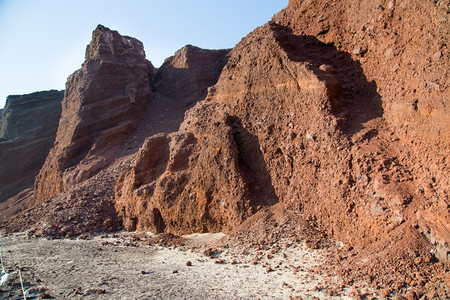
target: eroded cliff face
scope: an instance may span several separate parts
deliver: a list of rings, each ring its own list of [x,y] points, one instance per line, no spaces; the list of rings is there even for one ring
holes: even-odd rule
[[[145,58],[142,43],[132,38],[121,36],[116,32],[99,25],[93,34],[93,38],[86,51],[86,60],[82,68],[68,78],[62,113],[55,144],[35,182],[36,197],[33,206],[0,225],[12,231],[30,228],[32,234],[59,237],[77,236],[87,232],[114,231],[122,228],[122,220],[118,218],[114,205],[114,187],[121,171],[130,166],[134,159],[135,153],[148,137],[158,134],[170,135],[178,130],[186,111],[207,94],[208,87],[216,83],[221,71],[227,60],[229,50],[206,50],[191,46],[183,47],[160,68],[157,72]],[[163,152],[155,154],[159,157],[164,156]]]
[[[93,33],[93,38],[86,50],[86,60],[83,64],[82,68],[70,76],[66,84],[66,90],[62,106],[62,114],[56,138],[55,145],[51,151],[36,181],[36,202],[39,203],[67,190],[77,184],[91,177],[107,166],[118,154],[122,143],[137,126],[150,95],[150,79],[155,71],[151,63],[146,60],[143,45],[140,41],[133,38],[120,35],[116,32],[99,25]]]
[[[162,66],[158,70],[153,79],[152,87],[154,92],[183,103],[186,105],[191,105],[204,98],[206,94],[206,89],[216,83],[223,67],[227,63],[229,49],[219,50],[212,50],[202,49],[191,45],[187,45],[179,50],[172,56],[166,59]]]
[[[230,231],[264,206],[272,205],[280,201],[297,203],[299,196],[297,192],[303,187],[291,183],[299,182],[295,168],[309,167],[307,172],[316,172],[314,164],[299,163],[299,157],[314,150],[306,150],[305,143],[323,145],[320,156],[329,156],[327,149],[339,143],[338,122],[332,113],[334,101],[339,94],[340,84],[336,77],[320,69],[320,64],[313,65],[291,56],[296,52],[307,49],[303,43],[313,45],[315,51],[334,51],[311,37],[304,41],[292,35],[289,29],[272,23],[256,30],[244,39],[234,48],[217,84],[210,88],[206,99],[187,112],[185,119],[177,133],[149,138],[137,154],[137,158],[129,171],[123,173],[116,188],[116,205],[127,229],[149,230],[182,233],[205,231]],[[304,184],[315,185],[316,178],[309,176]],[[327,161],[336,161],[337,157],[332,156]],[[287,49],[287,42],[295,49]],[[311,192],[306,187],[304,193]]]
[[[413,1],[397,5],[393,2],[376,4],[365,2],[322,3],[318,6],[310,1],[291,1],[287,9],[274,16],[273,21],[252,32],[234,48],[217,84],[210,88],[206,99],[188,111],[178,133],[150,138],[142,147],[133,165],[123,173],[116,187],[117,209],[127,229],[150,230],[160,232],[186,233],[200,231],[231,230],[263,206],[281,202],[288,208],[296,210],[323,232],[359,249],[383,245],[392,237],[391,243],[402,249],[399,257],[407,256],[408,251],[424,252],[433,251],[440,260],[448,260],[450,238],[447,227],[450,222],[448,211],[448,134],[447,83],[437,84],[436,80],[443,80],[448,69],[447,47],[441,43],[439,47],[441,55],[426,63],[419,62],[420,67],[408,62],[411,53],[434,40],[440,41],[448,34],[436,19],[425,31],[436,29],[435,36],[407,44],[410,31],[421,32],[420,25],[433,16],[439,17],[444,12],[438,5],[427,4],[420,22],[409,23],[401,17],[412,17],[413,8],[420,4]],[[408,99],[417,96],[437,113],[429,114]],[[422,77],[422,90],[407,80],[415,74]],[[434,246],[427,250],[422,246],[426,244],[422,231]],[[404,10],[405,16],[396,15]],[[368,20],[362,23],[362,15]],[[158,157],[154,153],[166,153]]]
[[[52,90],[24,95],[9,96],[2,114],[0,126],[0,203],[4,202],[9,198],[22,191],[33,187],[34,178],[38,173],[43,164],[48,153],[54,142],[59,119],[61,112],[61,103],[63,96],[63,91]],[[3,217],[10,214],[6,212],[6,207],[1,207]]]
[[[77,235],[85,231],[116,230],[122,223],[127,230],[179,233],[231,231],[262,209],[277,203],[308,222],[322,233],[346,244],[345,252],[336,264],[342,266],[346,263],[357,267],[341,268],[342,276],[372,281],[375,285],[392,285],[400,277],[393,269],[416,273],[431,274],[441,267],[433,267],[433,255],[445,262],[449,260],[450,224],[448,190],[449,115],[448,108],[448,8],[443,2],[407,0],[400,3],[393,1],[293,1],[267,24],[254,30],[232,50],[205,50],[190,46],[183,47],[157,71],[144,58],[142,44],[131,38],[123,37],[101,26],[95,31],[83,67],[69,78],[56,142],[36,182],[37,203],[70,189],[49,201],[58,205],[51,213],[42,205],[28,212],[35,220],[44,215],[52,224],[45,233],[60,236]],[[73,218],[62,228],[69,212]],[[427,276],[418,274],[417,281]]]
[[[384,127],[365,124],[366,129],[372,128],[373,134],[368,143],[374,153],[366,156],[370,156],[378,161],[376,153],[380,153],[388,159],[383,168],[387,171],[398,170],[393,174],[387,174],[382,170],[375,172],[377,164],[361,157],[352,163],[353,171],[366,173],[368,180],[367,189],[376,200],[367,202],[377,211],[378,206],[384,208],[378,212],[383,215],[385,204],[395,198],[395,191],[403,190],[406,195],[402,205],[409,207],[409,213],[402,209],[397,213],[401,222],[409,218],[437,249],[439,259],[449,260],[450,228],[449,199],[448,191],[450,186],[448,156],[450,145],[450,113],[448,103],[449,95],[449,55],[447,42],[449,38],[448,13],[449,1],[341,1],[330,3],[326,1],[302,1],[292,0],[286,9],[274,16],[273,21],[292,28],[295,34],[304,35],[314,35],[324,43],[331,43],[341,50],[350,53],[360,64],[369,81],[376,83],[378,93],[382,101]],[[349,123],[346,132],[354,136],[355,130]],[[391,134],[391,141],[385,136]],[[399,178],[398,171],[404,174]]]

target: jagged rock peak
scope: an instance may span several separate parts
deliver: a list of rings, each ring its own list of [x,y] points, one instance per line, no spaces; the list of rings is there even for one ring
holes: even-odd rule
[[[207,88],[214,85],[217,81],[222,70],[228,60],[229,49],[214,50],[204,49],[191,45],[187,45],[180,49],[172,56],[166,59],[163,64],[158,70],[153,80],[152,89],[170,98],[188,103],[203,99],[206,95]]]
[[[92,40],[86,49],[86,54],[85,56],[86,60],[111,58],[120,59],[126,59],[127,61],[135,57],[145,57],[144,47],[142,42],[132,37],[120,35],[117,31],[112,30],[102,25],[98,25],[96,29],[93,31]]]
[[[164,64],[170,64],[174,67],[183,68],[188,68],[193,63],[198,63],[196,58],[202,58],[214,56],[218,56],[221,58],[228,53],[231,49],[223,49],[217,50],[203,49],[199,47],[188,44],[183,47],[175,52],[174,56],[170,57],[165,60]]]
[[[71,188],[75,185],[91,177],[113,161],[119,150],[122,143],[137,126],[150,96],[150,79],[153,75],[154,69],[150,62],[146,60],[142,43],[134,38],[124,36],[103,26],[99,25],[93,32],[92,40],[86,49],[86,60],[83,64],[81,69],[73,73],[66,82],[66,90],[62,106],[62,113],[54,147],[50,152],[44,165],[36,181],[36,201],[41,202]]]

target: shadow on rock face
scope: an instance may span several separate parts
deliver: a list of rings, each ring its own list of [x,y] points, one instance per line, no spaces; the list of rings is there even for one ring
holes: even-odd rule
[[[236,116],[228,116],[226,119],[226,124],[232,128],[235,143],[238,150],[238,162],[244,181],[248,187],[249,197],[251,200],[251,205],[254,207],[270,205],[274,205],[278,202],[278,198],[273,187],[271,177],[267,170],[263,154],[260,148],[258,137],[252,134],[246,129],[244,128],[240,119]]]
[[[384,112],[382,105],[381,97],[377,91],[377,86],[375,81],[369,82],[366,77],[359,61],[353,60],[351,54],[346,52],[340,51],[332,44],[325,44],[318,40],[315,36],[309,35],[294,35],[291,28],[281,25],[275,23],[271,23],[272,28],[276,34],[274,36],[279,44],[288,55],[292,61],[308,63],[311,67],[311,70],[321,79],[325,81],[332,101],[332,106],[333,114],[337,117],[339,129],[346,134],[353,135],[363,129],[363,124],[372,119],[382,116]]]

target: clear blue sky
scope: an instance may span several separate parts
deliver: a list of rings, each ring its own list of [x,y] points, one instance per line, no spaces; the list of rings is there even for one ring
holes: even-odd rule
[[[11,94],[22,94],[51,89],[64,89],[67,77],[82,65],[86,46],[90,41],[92,32],[99,23],[124,35],[135,37],[144,43],[147,58],[157,67],[177,50],[186,44],[190,44],[209,49],[231,48],[256,27],[262,25],[271,19],[272,15],[288,5],[288,0],[230,0],[226,1],[210,0],[86,0],[0,0],[0,108],[3,107],[7,96]]]

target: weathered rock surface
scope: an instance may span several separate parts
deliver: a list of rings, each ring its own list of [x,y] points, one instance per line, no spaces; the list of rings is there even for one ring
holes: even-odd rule
[[[143,146],[129,172],[122,175],[117,187],[117,206],[127,229],[164,231],[178,233],[231,230],[264,206],[276,204],[280,199],[288,199],[289,187],[273,184],[279,181],[288,183],[296,173],[294,167],[297,154],[303,152],[311,134],[315,140],[322,139],[332,142],[337,139],[337,122],[331,112],[336,94],[337,79],[314,66],[291,57],[295,52],[303,49],[285,49],[285,43],[292,42],[292,47],[302,47],[304,41],[298,41],[287,29],[270,23],[256,30],[244,39],[234,48],[217,84],[210,89],[206,100],[198,104],[188,112],[179,132],[171,135],[151,137]],[[312,38],[307,41],[323,51],[332,50]],[[312,185],[315,178],[309,178]],[[323,155],[330,155],[324,150]]]
[[[163,64],[158,70],[153,80],[153,91],[175,100],[184,102],[187,106],[203,99],[206,95],[206,89],[216,83],[223,67],[227,61],[227,55],[230,50],[212,50],[202,49],[191,45],[187,45],[176,52],[174,56],[167,58]]]
[[[51,151],[36,181],[36,202],[38,203],[48,199],[91,177],[104,168],[116,157],[120,150],[120,145],[137,126],[150,95],[150,79],[155,71],[151,63],[146,60],[143,45],[140,41],[133,38],[120,35],[116,32],[99,25],[93,33],[93,38],[86,50],[86,60],[83,64],[82,68],[70,76],[66,84],[66,90],[62,106],[62,114],[56,138],[55,146]]]
[[[47,203],[54,208],[57,222],[41,232],[67,236],[69,223],[61,225],[70,210],[78,234],[85,228],[96,230],[115,230],[122,223],[127,230],[181,233],[246,230],[244,221],[263,211],[253,219],[264,220],[264,208],[276,204],[300,216],[320,232],[320,238],[330,237],[345,243],[334,265],[347,284],[354,280],[370,284],[375,288],[392,287],[399,297],[413,286],[421,296],[428,290],[439,292],[426,296],[448,298],[449,290],[433,279],[444,278],[449,255],[450,231],[448,157],[450,148],[448,98],[448,4],[443,1],[320,1],[291,0],[286,9],[275,15],[272,21],[249,34],[231,51],[209,51],[187,46],[176,53],[156,72],[140,53],[139,43],[99,26],[87,51],[87,62],[69,79],[56,143],[36,183],[38,203],[67,190]],[[35,219],[45,214],[48,208],[45,203],[28,212]],[[95,195],[95,186],[102,182],[101,195]],[[84,218],[83,212],[93,214],[96,218]]]
[[[51,135],[53,130],[53,136],[56,132],[57,126],[61,111],[60,105],[63,97],[64,91],[51,90],[22,95],[14,95],[8,96],[4,109],[0,112],[2,116],[0,120],[0,142],[8,141],[29,136],[37,135],[38,133]]]
[[[444,41],[449,32],[435,20],[425,30],[423,26],[433,17],[445,13],[446,8],[430,2],[424,7],[417,1],[406,1],[398,6],[392,1],[387,6],[371,2],[347,1],[337,3],[302,1],[291,1],[287,9],[276,15],[272,22],[252,32],[234,48],[217,84],[210,88],[207,98],[188,111],[178,133],[151,137],[141,148],[133,165],[122,173],[116,188],[117,207],[127,229],[150,230],[158,232],[188,233],[198,231],[232,230],[241,222],[266,205],[281,202],[289,209],[297,210],[313,225],[326,234],[346,243],[349,249],[357,249],[349,261],[360,265],[357,276],[369,276],[374,284],[385,285],[397,280],[401,274],[392,270],[393,264],[403,270],[418,271],[422,261],[432,262],[431,253],[443,262],[448,261],[450,220],[448,195],[449,173],[447,158],[449,150],[448,103],[448,54],[446,42],[439,42],[441,55],[434,55],[431,62],[420,61],[421,68],[415,68],[413,52],[429,48],[436,41]],[[374,258],[366,264],[369,253],[376,253],[376,247],[382,248],[388,264]],[[413,16],[416,7],[423,8],[424,17]],[[424,39],[411,40],[411,32],[422,35],[426,32]],[[414,74],[422,78],[414,83],[407,81]],[[416,100],[409,101],[417,96],[425,105],[421,110]],[[409,50],[397,54],[390,47]]]
[[[314,35],[324,43],[332,43],[340,50],[350,53],[360,64],[369,81],[373,81],[382,100],[384,127],[374,124],[364,124],[365,130],[373,130],[367,145],[373,153],[368,155],[377,161],[377,151],[384,156],[384,163],[378,175],[384,179],[376,181],[377,163],[368,161],[362,157],[352,163],[353,170],[366,170],[368,187],[373,187],[372,198],[378,198],[378,204],[372,203],[372,213],[384,215],[379,209],[386,211],[386,201],[409,209],[392,209],[397,216],[392,224],[403,222],[417,224],[419,231],[423,232],[437,249],[437,257],[448,261],[450,249],[450,226],[449,201],[450,173],[448,159],[450,144],[449,78],[448,25],[448,1],[426,2],[417,0],[403,1],[342,1],[331,3],[327,1],[307,1],[291,0],[287,8],[273,17],[276,22],[292,28],[296,35]],[[346,132],[356,137],[360,131],[352,123],[348,123]],[[364,217],[368,214],[357,214]]]
[[[426,222],[427,218],[418,218],[415,212],[427,202],[422,193],[416,189],[422,178],[421,171],[414,175],[412,166],[420,161],[408,160],[400,153],[404,146],[392,126],[390,117],[384,118],[385,106],[376,81],[369,82],[359,60],[329,44],[325,44],[313,36],[295,34],[299,23],[288,11],[299,12],[294,0],[286,10],[275,16],[273,22],[255,30],[234,48],[217,84],[210,88],[207,98],[188,112],[179,132],[168,136],[151,137],[144,145],[129,172],[122,175],[117,188],[117,207],[128,229],[163,231],[181,233],[210,230],[230,230],[264,205],[281,201],[289,208],[301,211],[305,217],[329,235],[358,247],[365,247],[389,235],[392,231]],[[448,242],[444,239],[439,242],[443,257],[447,256]],[[173,168],[174,158],[181,159],[182,169]],[[439,178],[444,181],[445,167]],[[439,191],[444,198],[446,193],[444,189]],[[437,226],[436,222],[422,227]],[[442,217],[448,223],[445,210]]]
[[[11,203],[5,204],[4,202],[9,198],[22,191],[33,187],[34,179],[42,166],[48,153],[54,142],[59,119],[61,112],[61,103],[63,96],[63,91],[52,90],[17,96],[9,96],[2,114],[0,126],[0,199],[2,215],[6,216],[6,209],[5,205],[11,205]]]
[[[144,142],[145,138],[159,133],[168,135],[178,129],[186,111],[207,94],[207,89],[211,84],[215,84],[226,61],[229,50],[206,50],[190,46],[186,46],[166,61],[165,65],[160,68],[157,77],[149,62],[145,61],[149,68],[147,73],[139,68],[144,66],[135,64],[144,60],[135,53],[144,53],[131,48],[126,53],[121,50],[128,39],[99,25],[93,35],[93,40],[87,49],[87,59],[82,69],[73,74],[67,82],[67,91],[63,104],[63,111],[57,141],[44,166],[39,177],[36,181],[37,199],[35,207],[27,210],[12,220],[7,226],[11,230],[19,230],[26,227],[31,229],[32,234],[59,237],[68,237],[103,231],[112,231],[120,229],[122,222],[117,217],[114,206],[114,186],[121,169],[129,166],[135,152]],[[139,86],[141,81],[146,83],[139,92],[147,93],[147,99],[129,106],[125,96],[113,96],[103,100],[103,93],[116,93],[126,90],[125,86]],[[124,117],[125,130],[116,131],[117,127],[109,128],[104,126],[121,120]],[[130,45],[141,45],[138,41],[131,40]],[[182,72],[178,73],[174,66],[183,67]],[[88,153],[76,151],[79,147]],[[71,166],[61,171],[65,164]],[[110,41],[112,46],[105,45],[106,41]],[[50,177],[57,175],[56,182]],[[111,72],[120,70],[119,75]],[[94,144],[89,148],[92,139]],[[80,89],[85,91],[77,94]],[[171,87],[165,87],[164,82]]]

